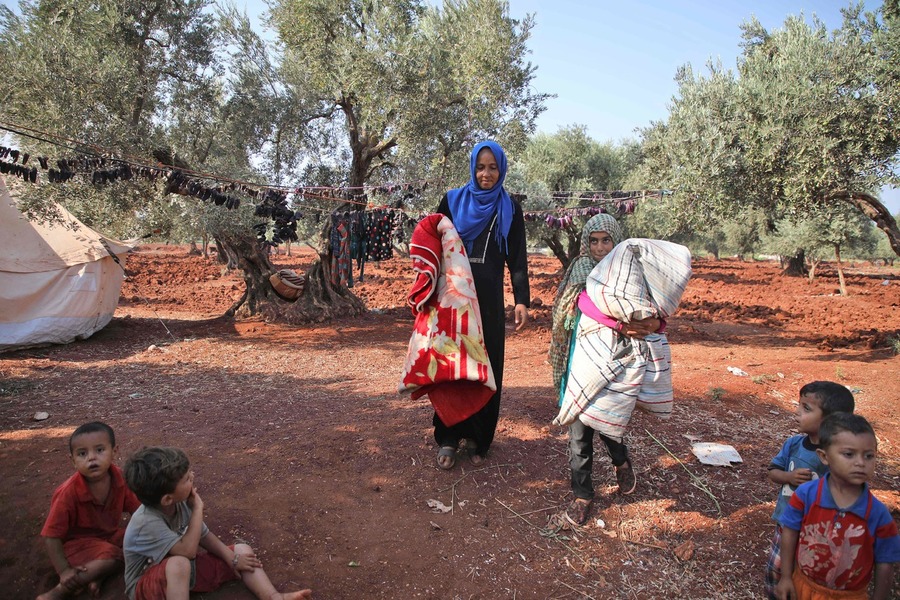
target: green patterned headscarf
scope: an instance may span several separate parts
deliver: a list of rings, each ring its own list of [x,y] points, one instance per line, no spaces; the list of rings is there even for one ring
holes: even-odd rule
[[[552,334],[549,355],[549,359],[553,369],[553,385],[558,391],[567,370],[569,344],[575,316],[577,297],[585,289],[586,279],[597,263],[590,255],[590,234],[597,232],[606,232],[612,237],[615,246],[623,240],[623,231],[615,218],[607,213],[600,213],[588,220],[582,231],[580,253],[569,266],[558,288],[553,309]]]

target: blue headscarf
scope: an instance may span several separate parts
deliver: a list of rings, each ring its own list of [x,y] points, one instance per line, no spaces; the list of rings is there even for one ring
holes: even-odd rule
[[[511,198],[502,186],[507,172],[507,158],[500,145],[492,141],[482,141],[473,148],[470,158],[470,180],[464,187],[452,189],[447,192],[448,203],[454,224],[468,252],[472,252],[472,243],[482,233],[496,213],[499,226],[496,231],[497,242],[503,252],[507,251],[507,239],[512,221],[514,207]],[[499,177],[497,183],[489,190],[481,190],[475,180],[477,157],[480,151],[487,147],[493,154],[499,169]]]

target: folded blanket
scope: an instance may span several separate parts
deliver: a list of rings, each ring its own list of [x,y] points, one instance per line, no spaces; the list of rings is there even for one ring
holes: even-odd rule
[[[575,343],[569,365],[569,373],[559,413],[553,423],[566,426],[578,419],[588,426],[621,442],[635,406],[641,407],[660,416],[668,416],[672,410],[673,396],[670,349],[665,333],[652,334],[641,340],[628,337],[583,314],[575,334]],[[615,246],[611,252],[598,263],[587,278],[586,291],[592,302],[602,313],[619,321],[628,322],[649,317],[667,318],[675,312],[691,275],[690,252],[686,247],[660,240],[629,239]]]
[[[476,413],[485,405],[497,389],[484,343],[480,312],[472,274],[462,241],[449,218],[439,213],[423,218],[412,233],[410,251],[416,276],[407,300],[415,317],[415,325],[410,341],[399,392],[408,392],[414,400],[427,394],[439,418],[448,428]]]
[[[601,312],[619,321],[629,322],[649,317],[667,318],[676,310],[691,275],[691,253],[686,247],[668,241],[636,238],[626,240],[615,246],[611,252],[598,263],[588,276],[586,283],[586,290],[591,299]]]

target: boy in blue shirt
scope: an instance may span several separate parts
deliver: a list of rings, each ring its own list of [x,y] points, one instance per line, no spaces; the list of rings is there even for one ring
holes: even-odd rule
[[[852,413],[855,407],[853,395],[845,386],[829,381],[815,381],[805,385],[800,389],[797,413],[799,434],[790,437],[768,467],[768,479],[781,486],[772,517],[777,523],[797,487],[806,482],[823,476],[828,471],[818,456],[819,428],[824,418],[835,412]],[[781,544],[782,526],[777,524],[774,535],[767,565],[765,588],[770,599],[775,599],[775,588],[781,577]]]

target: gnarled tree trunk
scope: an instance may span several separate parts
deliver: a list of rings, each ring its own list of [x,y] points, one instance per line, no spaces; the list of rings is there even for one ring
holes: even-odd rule
[[[261,314],[270,320],[295,324],[326,321],[338,316],[353,316],[365,313],[365,304],[346,287],[331,284],[331,257],[326,253],[319,252],[319,259],[305,275],[305,286],[302,294],[293,304],[282,299],[274,291],[268,279],[276,269],[269,259],[266,248],[252,235],[227,232],[219,232],[216,237],[219,253],[228,257],[243,274],[245,289],[243,295],[226,311],[225,316],[250,316]]]
[[[570,262],[566,251],[558,237],[559,236],[542,236],[542,240],[550,249],[563,266],[563,270],[567,269]]]
[[[217,262],[227,267],[225,268],[231,269],[235,268],[236,260],[231,255],[232,253],[228,249],[224,247],[219,235],[214,235],[214,241],[216,245],[217,252],[216,257]]]
[[[365,304],[345,286],[331,284],[331,258],[328,254],[320,252],[318,260],[305,275],[305,286],[302,295],[292,304],[279,303],[279,305],[271,307],[271,316],[277,320],[294,324],[325,321],[340,316],[355,316],[366,312]]]
[[[794,257],[788,258],[787,267],[783,270],[783,274],[790,276],[796,276],[801,277],[807,275],[807,270],[805,262],[805,250],[800,250]]]
[[[561,264],[563,272],[567,270],[572,261],[577,257],[580,251],[580,230],[573,231],[570,226],[558,231],[550,229],[551,235],[541,235],[541,241],[547,245]],[[562,239],[565,235],[565,247]]]
[[[224,254],[228,256],[229,261],[235,261],[235,267],[241,270],[244,279],[245,289],[243,295],[226,311],[225,316],[233,316],[237,315],[248,316],[259,314],[269,305],[275,302],[277,297],[268,280],[274,269],[268,257],[265,249],[252,233],[219,232],[216,236],[216,240],[220,256]]]
[[[900,257],[900,230],[896,221],[885,206],[878,200],[869,194],[858,192],[853,193],[847,193],[835,194],[829,198],[843,200],[851,203],[867,217],[873,221],[887,236],[891,247],[896,254]]]
[[[366,312],[365,303],[346,286],[332,283],[332,252],[329,244],[332,222],[329,217],[321,232],[322,245],[326,250],[317,249],[320,259],[312,265],[305,275],[305,284],[303,294],[292,304],[273,306],[270,315],[273,319],[294,324],[326,321],[341,316],[356,316]],[[350,210],[363,210],[360,205],[346,204],[338,208],[339,211]]]

